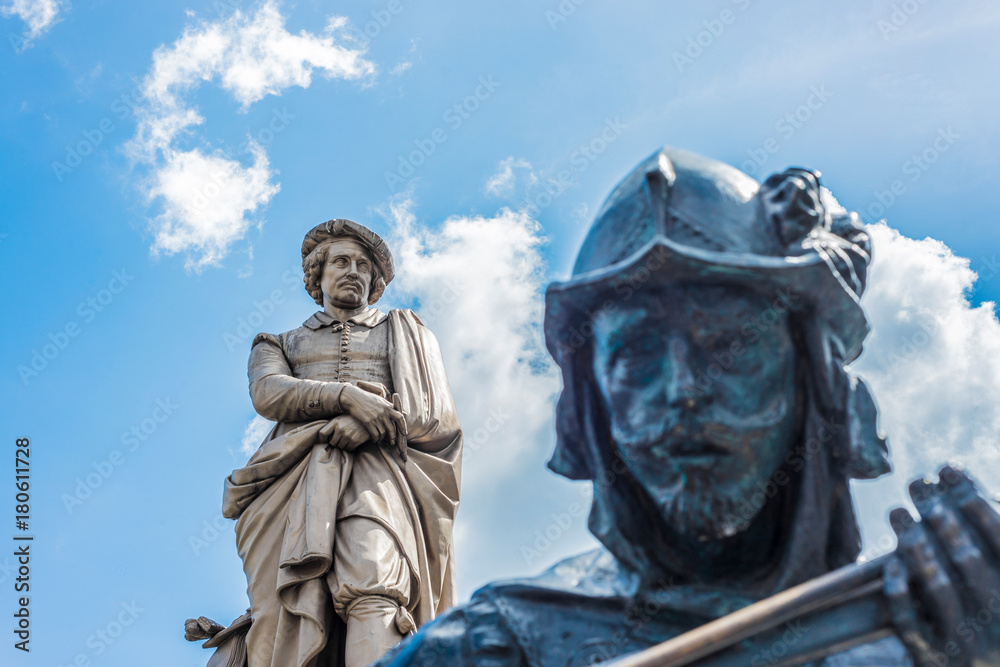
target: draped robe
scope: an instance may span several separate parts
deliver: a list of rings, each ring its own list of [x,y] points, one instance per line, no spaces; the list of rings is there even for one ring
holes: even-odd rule
[[[413,591],[405,611],[419,627],[455,603],[455,579],[452,532],[459,499],[462,434],[437,341],[410,310],[393,310],[388,313],[388,357],[393,389],[400,396],[408,434],[408,461],[404,464],[395,448],[370,442],[349,453],[319,441],[318,432],[335,414],[328,392],[335,384],[297,376],[293,363],[289,363],[288,376],[279,378],[287,385],[294,385],[292,378],[309,384],[299,386],[296,401],[312,396],[304,405],[290,405],[274,414],[301,415],[302,421],[280,421],[246,465],[226,478],[222,514],[236,520],[237,545],[246,572],[252,608],[263,611],[274,627],[249,629],[250,665],[256,652],[271,653],[271,666],[312,667],[339,663],[342,624],[332,612],[332,601],[325,579],[333,563],[333,551],[337,522],[349,516],[362,516],[381,523],[393,537],[409,569]],[[270,354],[281,355],[291,333],[305,338],[326,335],[315,323],[316,315],[302,328],[280,337],[263,334],[255,343],[270,345]],[[266,396],[260,404],[280,404],[281,396]]]

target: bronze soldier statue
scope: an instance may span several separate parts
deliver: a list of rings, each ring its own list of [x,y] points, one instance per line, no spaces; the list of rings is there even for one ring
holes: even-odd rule
[[[650,156],[617,186],[599,212],[577,258],[571,279],[547,288],[545,330],[547,347],[562,370],[563,390],[557,408],[557,446],[548,466],[565,477],[594,483],[589,527],[603,547],[559,563],[539,577],[491,584],[396,647],[377,664],[383,667],[438,665],[564,667],[619,661],[623,665],[770,665],[774,664],[861,665],[1000,665],[1000,517],[959,470],[944,468],[939,483],[915,482],[910,491],[921,520],[898,508],[890,516],[900,542],[894,555],[877,563],[857,564],[861,544],[848,481],[875,478],[889,471],[887,446],[876,429],[876,408],[865,384],[844,369],[860,354],[868,327],[861,303],[872,246],[856,215],[827,209],[816,172],[793,168],[759,183],[728,165],[668,147]]]

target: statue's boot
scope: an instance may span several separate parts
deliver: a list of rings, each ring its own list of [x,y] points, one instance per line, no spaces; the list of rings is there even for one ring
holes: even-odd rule
[[[379,659],[390,649],[400,642],[406,634],[413,632],[414,628],[413,620],[409,613],[396,602],[387,597],[375,595],[368,595],[357,598],[346,610],[347,621],[345,645],[345,667],[366,667]]]

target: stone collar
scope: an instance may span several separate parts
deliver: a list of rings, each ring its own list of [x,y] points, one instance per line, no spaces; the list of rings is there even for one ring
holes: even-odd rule
[[[377,325],[387,318],[386,314],[375,308],[368,308],[368,309],[348,319],[349,322],[371,328]],[[318,311],[304,322],[303,326],[314,330],[340,323],[324,311]]]

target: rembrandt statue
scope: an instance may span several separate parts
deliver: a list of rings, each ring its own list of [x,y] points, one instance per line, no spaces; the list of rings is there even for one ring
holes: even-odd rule
[[[561,562],[539,577],[491,584],[387,653],[380,666],[570,667],[600,663],[628,665],[746,665],[809,664],[826,666],[1000,665],[1000,517],[960,470],[943,468],[938,482],[910,485],[920,521],[898,508],[889,515],[900,542],[894,555],[859,564],[860,538],[849,488],[850,479],[872,479],[889,471],[887,446],[877,432],[875,404],[865,385],[844,370],[860,353],[869,327],[859,301],[865,286],[872,245],[856,215],[826,209],[816,172],[794,168],[759,183],[730,166],[668,147],[652,155],[616,187],[598,214],[578,256],[571,280],[551,285],[546,294],[545,343],[562,370],[563,390],[557,409],[557,445],[549,467],[565,477],[594,483],[589,527],[603,548]],[[650,652],[708,628],[729,627],[756,609],[787,610],[797,604],[803,612],[779,627],[742,634],[722,647],[720,633],[699,644],[702,651],[648,658]],[[869,577],[855,588],[835,591],[860,574]],[[836,592],[816,601],[816,590]]]
[[[410,310],[391,310],[386,314],[373,307],[394,275],[393,257],[383,240],[367,228],[350,220],[333,220],[311,229],[301,247],[306,290],[322,308],[296,329],[279,335],[263,333],[254,338],[249,363],[250,394],[257,413],[277,423],[244,468],[234,471],[226,480],[222,513],[236,522],[237,547],[246,571],[251,609],[226,629],[203,617],[187,623],[188,639],[209,639],[205,647],[218,647],[210,667],[364,667],[455,602],[452,530],[459,499],[462,432],[436,340]]]

